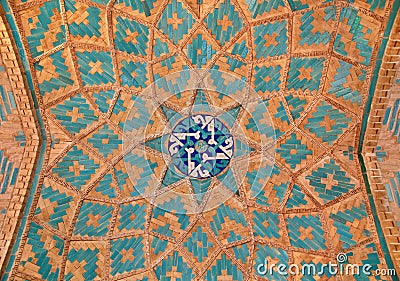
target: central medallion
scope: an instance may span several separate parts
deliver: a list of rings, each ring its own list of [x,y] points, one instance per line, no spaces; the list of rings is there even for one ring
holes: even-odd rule
[[[169,139],[168,146],[169,153],[172,157],[172,161],[179,171],[190,177],[197,178],[209,178],[222,173],[229,164],[233,154],[234,146],[234,142],[228,128],[217,118],[213,116],[205,114],[196,114],[183,119],[175,126]]]

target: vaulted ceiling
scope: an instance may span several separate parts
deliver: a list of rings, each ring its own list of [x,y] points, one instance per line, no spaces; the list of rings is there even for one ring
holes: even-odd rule
[[[358,152],[366,118],[364,113],[374,81],[376,62],[381,60],[385,46],[384,33],[390,30],[399,2],[376,0],[329,1],[303,0],[228,0],[224,1],[160,0],[68,0],[36,1],[2,0],[21,60],[37,109],[37,123],[42,129],[42,150],[35,167],[37,181],[32,183],[16,244],[10,247],[10,257],[4,279],[11,276],[17,280],[171,280],[217,280],[218,276],[230,276],[231,280],[256,280],[260,276],[256,269],[265,259],[286,264],[325,263],[334,260],[338,253],[346,252],[350,263],[373,264],[375,268],[384,268],[392,262],[378,235],[383,230],[376,226],[375,210],[369,199]],[[228,177],[243,175],[235,191],[216,207],[196,214],[185,208],[184,197],[177,194],[158,205],[144,197],[142,190],[160,182],[164,188],[193,195],[188,203],[199,204],[197,192],[224,180],[219,177],[209,181],[189,178],[176,172],[166,159],[164,130],[188,108],[218,108],[232,116],[232,135],[239,134],[248,141],[235,142],[235,150],[248,152],[247,166],[235,166],[233,160],[221,168]],[[142,91],[174,71],[210,69],[210,91],[182,91],[158,103],[157,97],[143,95]],[[143,126],[143,146],[127,149],[123,145],[127,117],[132,107],[139,112],[131,122],[138,131]],[[263,138],[271,128],[264,123],[269,114],[274,129],[272,163],[260,160],[264,152]],[[235,99],[235,89],[228,86],[249,83],[257,98],[257,106],[249,106],[250,98]],[[150,101],[159,106],[145,118]],[[285,280],[284,276],[274,275],[272,280]],[[234,85],[231,75],[241,82]],[[179,79],[188,79],[182,74]]]

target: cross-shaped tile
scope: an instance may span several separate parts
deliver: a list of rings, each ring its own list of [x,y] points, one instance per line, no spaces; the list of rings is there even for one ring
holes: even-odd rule
[[[122,260],[121,258],[121,263],[123,263],[127,261],[131,262],[132,263],[134,259],[134,254],[133,256],[134,251],[135,250],[131,248],[127,250],[123,249],[121,250]]]
[[[99,220],[101,219],[101,215],[99,214],[94,215],[91,213],[89,213],[88,216],[89,222],[88,220],[88,225],[94,225],[92,226],[96,227],[100,226]]]
[[[222,19],[218,20],[218,25],[221,26],[223,31],[225,31],[229,28],[228,27],[232,26],[232,22],[229,19],[228,15],[224,15]]]
[[[321,184],[322,183],[326,185],[326,189],[332,189],[332,186],[337,186],[339,182],[334,179],[334,175],[332,174],[328,174],[326,178],[322,178],[321,180]]]
[[[178,17],[178,14],[177,13],[173,13],[171,18],[167,18],[169,19],[167,21],[169,25],[172,25],[174,30],[177,30],[180,24],[181,25],[183,23],[183,19]]]
[[[138,42],[137,38],[139,35],[140,34],[136,31],[133,32],[128,29],[127,31],[126,29],[126,38],[125,36],[124,41],[128,43],[131,42],[133,44],[137,44]]]
[[[74,175],[75,177],[80,175],[80,171],[84,169],[84,165],[80,165],[79,162],[80,161],[75,160],[77,161],[73,161],[73,166],[70,166],[69,169],[70,172],[74,172]]]
[[[88,72],[92,75],[94,75],[97,71],[97,73],[101,74],[103,73],[103,69],[101,68],[102,64],[102,62],[100,61],[92,62],[92,60],[89,64],[89,65],[91,68],[92,69]]]
[[[330,118],[327,114],[326,116],[325,114],[324,119],[320,124],[321,126],[325,126],[326,130],[326,131],[330,131],[332,130],[332,126],[336,124],[335,120],[330,119]]]
[[[309,226],[306,228],[302,226],[300,226],[299,231],[302,234],[299,237],[300,240],[305,240],[307,237],[310,241],[311,240],[315,237],[312,234],[313,228],[310,226]]]
[[[79,113],[79,109],[78,107],[74,107],[72,111],[68,111],[65,115],[71,117],[71,122],[75,123],[77,120],[82,118],[85,116],[81,113]]]

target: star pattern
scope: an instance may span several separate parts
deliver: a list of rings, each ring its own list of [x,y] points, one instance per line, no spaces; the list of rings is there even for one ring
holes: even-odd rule
[[[357,138],[370,80],[366,76],[373,68],[379,44],[376,40],[387,20],[382,15],[390,10],[391,4],[378,5],[356,1],[265,0],[261,1],[198,1],[170,0],[62,1],[10,0],[13,10],[31,66],[34,89],[46,124],[47,143],[46,158],[41,169],[41,185],[33,191],[29,218],[17,247],[18,254],[7,275],[29,280],[216,280],[220,275],[235,280],[254,280],[261,277],[256,267],[266,259],[287,264],[308,262],[323,263],[351,245],[349,252],[361,253],[366,264],[370,256],[378,267],[385,267],[375,231],[369,232],[369,226],[374,224],[356,153]],[[168,142],[167,134],[180,111],[200,105],[204,112],[218,106],[234,117],[232,135],[236,137],[239,131],[246,139],[237,138],[234,151],[242,151],[221,177],[200,181],[183,176],[166,161],[164,148]],[[200,68],[234,74],[238,82],[217,74],[209,76],[216,91],[182,91],[160,103],[160,97],[143,95],[143,90],[156,81],[163,81],[168,74]],[[205,190],[212,190],[220,181],[233,190],[232,195],[216,207],[203,213],[182,212],[189,204],[201,205],[217,194],[203,194]],[[253,88],[260,102],[252,104],[249,99],[239,94],[244,88],[240,82],[246,82]],[[166,81],[161,93],[178,88],[187,77],[177,75],[174,80]],[[121,139],[128,137],[127,130],[145,136],[145,142],[133,142],[126,146],[122,145]],[[158,186],[154,201],[150,202],[143,197]],[[339,224],[346,224],[346,233],[336,234]],[[273,156],[276,145],[276,158],[265,160],[264,155]],[[346,69],[345,74],[339,73],[335,65]],[[266,121],[268,115],[272,118],[274,129]],[[353,160],[342,161],[350,152]],[[243,176],[243,181],[236,181],[238,173]],[[166,190],[177,191],[172,196]]]

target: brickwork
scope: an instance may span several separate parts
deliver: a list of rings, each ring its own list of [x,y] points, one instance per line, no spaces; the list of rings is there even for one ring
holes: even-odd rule
[[[4,107],[2,118],[0,122],[0,132],[1,136],[0,141],[1,161],[2,167],[11,167],[6,169],[0,176],[0,183],[2,187],[0,194],[0,269],[6,260],[8,250],[12,244],[18,223],[30,185],[32,176],[35,170],[34,166],[37,156],[39,145],[39,137],[31,102],[30,97],[24,82],[23,72],[20,68],[14,48],[8,31],[2,17],[0,17],[0,67],[2,71],[0,73],[0,84],[2,95],[2,110]],[[11,114],[6,114],[8,110]],[[3,95],[7,95],[5,99]]]
[[[375,268],[387,268],[357,154],[363,112],[383,35],[394,0],[385,1],[265,0],[251,2],[242,0],[208,0],[202,1],[164,0],[64,0],[0,0],[11,6],[10,18],[15,20],[27,58],[35,96],[38,102],[48,140],[39,182],[34,193],[19,244],[15,244],[16,254],[6,273],[9,280],[160,280],[178,278],[185,280],[216,280],[221,277],[233,280],[257,280],[264,277],[257,272],[257,265],[268,258],[269,262],[294,263],[334,261],[337,253],[346,252],[351,263],[371,263]],[[166,135],[164,131],[182,111],[198,107],[210,109],[215,106],[233,115],[232,133],[243,132],[244,141],[235,143],[236,153],[241,147],[245,153],[243,159],[251,159],[250,165],[235,165],[241,160],[231,159],[222,173],[211,179],[192,178],[178,172],[165,156]],[[208,78],[225,96],[216,91],[183,91],[160,103],[157,97],[140,93],[158,79],[162,81],[169,72],[199,68],[224,71],[250,84],[255,91],[260,105],[246,108],[242,105],[253,100],[248,96],[236,99],[244,90],[230,79],[214,73]],[[212,189],[224,176],[233,180],[225,184],[236,190],[228,200],[204,213],[181,212],[185,195],[190,194],[190,205],[200,207],[207,199],[198,191]],[[169,199],[163,209],[148,199],[142,191],[159,185],[168,190],[179,190],[178,196]],[[130,120],[133,129],[144,134],[139,146],[130,146],[123,152],[121,144],[125,126]],[[274,163],[266,163],[260,156],[272,152],[262,143],[268,138],[276,148]],[[186,75],[179,72],[173,81],[186,81]],[[234,182],[239,172],[244,174],[241,184]],[[268,113],[273,120],[274,128],[265,122]],[[336,278],[325,274],[320,278],[331,280]],[[127,118],[130,109],[137,113]]]
[[[398,14],[388,41],[382,63],[372,104],[364,141],[363,152],[372,194],[374,199],[378,214],[389,249],[389,251],[398,272],[400,272],[400,198],[398,195],[400,190],[399,168],[400,158],[400,140],[398,136],[398,121],[399,115],[397,110],[400,97],[400,14]]]

